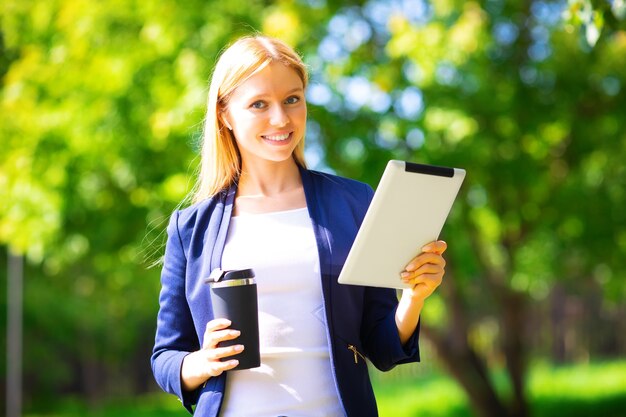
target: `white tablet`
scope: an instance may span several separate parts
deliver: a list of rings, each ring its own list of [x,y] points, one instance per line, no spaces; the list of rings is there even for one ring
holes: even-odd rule
[[[401,289],[409,286],[401,281],[400,274],[411,260],[417,255],[425,244],[437,240],[465,176],[465,170],[461,169],[418,164],[402,161],[390,160],[385,170],[338,279],[338,283]]]

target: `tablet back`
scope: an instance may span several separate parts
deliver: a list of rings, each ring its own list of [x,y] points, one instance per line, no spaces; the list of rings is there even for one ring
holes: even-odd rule
[[[391,288],[404,288],[409,287],[400,280],[400,274],[411,259],[420,253],[422,247],[429,242],[437,240],[465,176],[465,171],[457,168],[449,168],[392,160],[387,165],[374,196],[338,279],[339,283]]]

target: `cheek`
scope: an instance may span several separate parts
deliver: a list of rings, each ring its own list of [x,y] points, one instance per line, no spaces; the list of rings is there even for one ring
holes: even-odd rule
[[[255,115],[247,109],[242,107],[238,102],[230,106],[226,114],[228,120],[234,127],[235,125],[244,126],[250,124]]]
[[[306,106],[302,106],[294,109],[292,114],[291,117],[293,121],[296,121],[303,124],[306,122],[307,116],[307,110]]]
[[[245,117],[239,117],[235,120],[234,127],[233,131],[236,137],[241,138],[249,137],[251,134],[255,134],[255,132],[258,128],[259,122],[255,118]]]

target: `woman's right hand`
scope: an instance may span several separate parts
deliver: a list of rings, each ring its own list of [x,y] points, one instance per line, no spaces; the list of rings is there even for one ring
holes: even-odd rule
[[[222,358],[226,358],[241,353],[245,347],[239,344],[226,347],[217,347],[219,342],[236,339],[240,335],[240,331],[233,329],[229,329],[231,322],[227,319],[214,319],[207,323],[203,341],[203,346],[199,351],[193,352],[188,355],[183,359],[181,373],[181,379],[183,390],[192,391],[200,386],[211,377],[215,377],[237,366],[239,362],[235,359],[225,361],[221,361]]]

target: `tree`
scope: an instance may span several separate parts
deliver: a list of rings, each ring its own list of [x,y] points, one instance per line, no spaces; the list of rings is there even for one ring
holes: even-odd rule
[[[626,175],[618,155],[623,155],[626,127],[619,117],[626,111],[626,99],[621,90],[626,80],[626,31],[615,29],[589,48],[571,28],[561,24],[562,3],[520,1],[516,2],[437,2],[410,13],[381,2],[370,2],[366,8],[346,8],[332,19],[345,24],[334,30],[331,20],[329,36],[342,47],[324,66],[325,94],[320,94],[321,111],[341,115],[335,122],[320,124],[318,139],[328,151],[327,162],[340,173],[361,177],[375,183],[387,158],[409,159],[467,168],[468,177],[445,234],[451,238],[450,269],[443,289],[446,314],[442,323],[425,322],[422,328],[453,375],[466,390],[475,409],[482,416],[525,416],[529,411],[525,378],[533,333],[532,306],[547,298],[553,286],[561,284],[582,292],[601,283],[607,299],[605,308],[611,309],[624,293],[624,235],[613,226],[625,223],[624,213],[613,208],[623,206]],[[495,325],[500,345],[496,355],[485,357],[475,335]],[[489,365],[502,361],[509,379],[511,398],[499,392],[489,374]],[[364,34],[357,45],[350,44],[350,34],[354,31]],[[345,119],[350,119],[351,130],[345,130]],[[356,30],[366,24],[370,29]]]
[[[83,393],[96,401],[102,394],[150,389],[147,359],[153,336],[159,270],[146,268],[141,259],[159,257],[168,214],[181,202],[193,182],[207,80],[218,51],[232,39],[255,28],[286,39],[301,51],[312,70],[306,156],[311,164],[375,184],[387,160],[393,158],[464,167],[469,174],[444,234],[450,239],[448,276],[442,294],[428,305],[446,304],[437,318],[427,310],[423,330],[481,415],[526,415],[528,405],[523,385],[533,334],[535,306],[550,296],[552,285],[566,286],[572,291],[603,290],[603,309],[617,308],[624,295],[626,236],[622,230],[625,181],[623,163],[626,128],[618,116],[624,113],[626,38],[620,13],[600,2],[571,2],[566,26],[562,23],[563,4],[539,1],[439,2],[369,0],[365,2],[220,2],[130,1],[8,0],[1,5],[0,56],[0,243],[27,255],[25,295],[25,369],[31,403],[64,391]],[[506,363],[512,400],[495,388],[488,370]],[[587,32],[591,24],[599,31],[591,49]],[[500,349],[491,348],[489,339],[478,334],[500,342]]]

